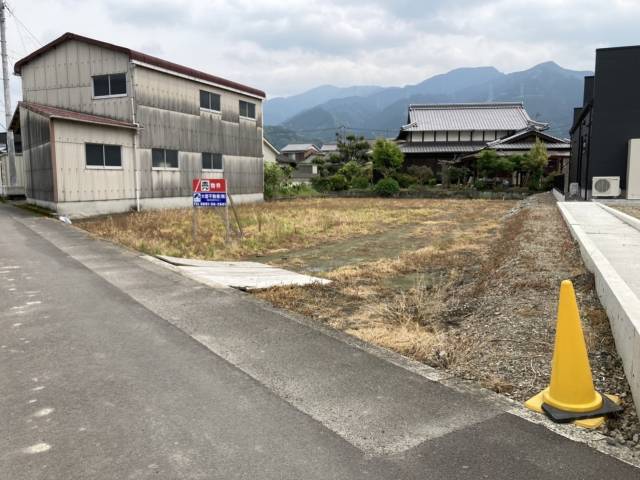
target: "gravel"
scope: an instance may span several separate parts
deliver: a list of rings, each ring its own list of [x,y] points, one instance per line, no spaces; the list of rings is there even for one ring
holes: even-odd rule
[[[484,386],[519,401],[524,401],[548,386],[555,331],[556,312],[559,287],[562,280],[569,279],[573,282],[581,314],[596,390],[620,395],[624,409],[622,413],[609,419],[601,430],[609,444],[626,445],[640,455],[640,426],[620,359],[616,352],[607,317],[598,300],[592,275],[587,271],[551,194],[540,194],[523,201],[504,217],[500,238],[486,261],[481,275],[462,286],[458,294],[466,296],[471,306],[469,315],[454,329],[449,332],[449,343],[456,352],[456,360],[448,367],[456,375],[477,381]]]

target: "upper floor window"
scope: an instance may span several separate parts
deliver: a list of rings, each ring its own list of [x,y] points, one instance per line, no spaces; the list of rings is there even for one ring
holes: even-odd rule
[[[92,168],[122,168],[121,145],[108,145],[102,144],[86,143],[85,146],[86,162],[86,166]]]
[[[126,73],[119,73],[117,74],[112,74],[93,76],[93,93],[94,97],[98,97],[119,96],[126,95]]]
[[[152,168],[157,169],[179,169],[178,150],[162,149],[152,148]]]
[[[256,118],[256,104],[252,103],[241,100],[239,102],[239,113],[241,117],[249,118],[254,119]]]
[[[223,171],[223,158],[221,154],[217,153],[212,153],[202,152],[202,170],[216,170]]]
[[[200,90],[200,108],[203,109],[219,112],[221,108],[221,96],[218,94]]]

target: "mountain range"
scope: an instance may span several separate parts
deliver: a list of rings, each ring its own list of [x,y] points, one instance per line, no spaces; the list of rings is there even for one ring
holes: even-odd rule
[[[278,149],[289,143],[322,143],[334,141],[336,132],[341,128],[369,138],[383,137],[395,137],[402,125],[406,124],[408,104],[421,103],[477,102],[498,101],[522,101],[532,119],[550,124],[549,134],[567,137],[572,122],[573,108],[582,103],[583,78],[592,72],[565,69],[553,62],[545,62],[526,70],[506,74],[493,67],[459,68],[427,79],[417,84],[402,87],[358,86],[346,87],[320,86],[298,95],[270,99],[264,104],[265,135]]]

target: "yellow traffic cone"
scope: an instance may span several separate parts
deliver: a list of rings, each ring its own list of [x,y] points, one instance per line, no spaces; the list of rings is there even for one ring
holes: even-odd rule
[[[578,425],[589,428],[596,428],[604,422],[605,415],[621,410],[618,397],[610,395],[602,395],[595,390],[574,290],[571,281],[565,280],[561,285],[557,316],[557,324],[550,385],[541,392],[525,402],[525,406],[532,410],[546,414],[554,421],[564,423],[572,421]]]

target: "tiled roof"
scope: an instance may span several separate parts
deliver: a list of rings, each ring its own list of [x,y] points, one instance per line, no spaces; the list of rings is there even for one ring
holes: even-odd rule
[[[517,143],[517,140],[522,139],[533,134],[541,139],[546,145],[554,144],[563,145],[570,149],[570,140],[554,136],[542,131],[538,128],[534,126],[532,126],[517,132],[510,136],[486,143],[489,147],[497,149],[502,147],[506,148]],[[533,142],[524,142],[529,143],[533,146]]]
[[[399,145],[403,153],[465,153],[476,152],[486,147],[486,144],[481,142],[470,143],[460,142],[452,143],[425,142],[423,143],[406,143]]]
[[[171,62],[124,47],[112,44],[76,34],[68,32],[16,62],[14,69],[15,74],[20,75],[22,67],[34,59],[68,40],[75,40],[108,49],[121,52],[127,54],[131,60],[135,60],[139,62],[148,64],[174,72],[214,83],[221,86],[230,88],[263,98],[266,98],[266,94],[262,91],[254,88],[181,65]]]
[[[514,142],[516,143],[503,144],[491,147],[487,147],[494,150],[529,150],[536,144],[533,142]],[[571,147],[570,144],[564,143],[548,143],[544,142],[545,147],[549,150],[570,150]]]
[[[401,128],[405,131],[487,130],[521,130],[533,124],[542,126],[546,125],[531,120],[522,103],[462,103],[460,104],[422,104],[409,106],[409,124]]]
[[[321,148],[320,149],[321,152],[333,152],[338,150],[337,144],[323,144]]]
[[[97,124],[115,127],[133,129],[137,129],[137,126],[134,124],[105,117],[68,110],[56,107],[48,106],[36,103],[20,101],[18,105],[19,108],[22,107],[48,118],[55,118],[86,123]]]
[[[310,149],[318,150],[316,146],[312,144],[288,144],[280,150],[282,152],[280,153],[293,152],[301,152],[306,151]]]

